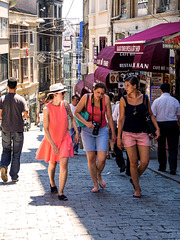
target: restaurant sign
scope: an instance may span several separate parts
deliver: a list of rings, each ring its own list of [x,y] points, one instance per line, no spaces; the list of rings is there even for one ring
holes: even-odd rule
[[[142,43],[128,43],[130,44],[123,42],[117,42],[115,45],[115,52],[122,53],[128,53],[143,54],[144,44]]]
[[[165,36],[164,39],[163,46],[164,48],[175,49],[180,49],[180,35],[170,38],[169,36]]]

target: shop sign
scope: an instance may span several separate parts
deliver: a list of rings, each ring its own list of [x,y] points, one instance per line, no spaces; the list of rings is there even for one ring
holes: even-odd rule
[[[97,64],[103,66],[103,67],[107,67],[108,68],[110,64],[111,63],[107,60],[104,60],[103,58],[101,59],[97,59]]]
[[[93,50],[94,52],[93,53],[94,63],[97,63],[98,50],[98,46],[94,46]]]
[[[163,47],[166,48],[172,49],[170,48],[175,49],[180,49],[180,35],[178,36],[176,36],[172,38],[169,38],[169,36],[165,36],[164,38],[164,42]]]
[[[143,43],[128,44],[122,43],[121,44],[120,42],[116,44],[115,47],[115,52],[126,53],[132,53],[139,54],[143,54],[143,51],[144,47]]]
[[[152,73],[152,77],[151,84],[153,85],[160,86],[162,83],[163,78],[163,74],[159,73]]]
[[[125,88],[125,83],[123,82],[119,82],[118,84],[118,88]]]
[[[110,72],[109,77],[109,81],[111,84],[115,84],[119,82],[119,72]]]
[[[152,104],[154,100],[161,96],[161,91],[160,86],[151,86],[151,99],[150,100],[151,104]]]

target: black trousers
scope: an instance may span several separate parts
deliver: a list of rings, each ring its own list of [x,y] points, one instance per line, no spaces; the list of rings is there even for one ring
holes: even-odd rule
[[[124,165],[125,167],[125,161],[123,155],[123,151],[119,149],[117,145],[117,140],[114,146],[114,151],[116,155],[116,162],[119,168],[123,167]],[[126,153],[127,157],[127,161],[126,172],[130,173],[130,165],[129,158],[127,154],[127,151]],[[116,136],[118,132],[118,131],[117,127],[116,130]]]
[[[158,154],[159,168],[162,170],[166,170],[167,159],[166,152],[166,137],[167,139],[169,156],[168,161],[169,161],[170,171],[176,171],[177,165],[178,146],[179,134],[179,129],[178,125],[176,121],[168,121],[166,122],[158,122],[159,127],[160,129],[160,133],[161,135],[158,140]]]

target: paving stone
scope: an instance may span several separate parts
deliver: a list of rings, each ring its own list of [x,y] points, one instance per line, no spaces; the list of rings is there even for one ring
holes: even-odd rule
[[[101,189],[97,194],[90,193],[93,186],[88,170],[86,154],[81,149],[79,155],[74,157],[69,160],[69,172],[65,192],[70,200],[66,202],[58,201],[57,194],[53,195],[50,192],[48,173],[48,164],[42,160],[35,160],[35,154],[42,138],[43,134],[37,127],[32,130],[25,133],[25,138],[21,161],[21,168],[19,176],[20,181],[14,185],[10,182],[4,183],[0,180],[0,196],[1,200],[0,209],[0,240],[28,240],[32,239],[45,240],[112,240],[143,240],[180,239],[180,184],[176,182],[159,175],[148,168],[140,179],[140,183],[142,190],[142,199],[133,199],[133,188],[129,181],[130,178],[123,173],[121,175],[114,159],[107,160],[105,168],[102,175],[107,184],[105,189]],[[59,164],[56,170],[55,180],[58,188],[58,182]]]

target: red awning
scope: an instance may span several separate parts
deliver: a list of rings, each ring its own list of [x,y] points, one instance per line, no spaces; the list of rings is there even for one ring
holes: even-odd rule
[[[171,23],[163,23],[148,29],[121,40],[115,43],[115,52],[128,53],[132,53],[141,54],[143,53],[144,45],[145,45],[150,42],[154,42],[158,41],[162,42],[164,37],[168,35],[174,34],[178,32],[180,32],[180,22],[175,22]]]
[[[148,45],[144,47],[144,49],[143,54],[136,54],[134,60],[133,66],[133,70],[144,71],[153,72],[157,72],[168,73],[169,71],[169,49],[166,49],[162,47],[162,43],[158,43],[156,44]]]
[[[112,70],[101,67],[99,67],[95,70],[94,75],[94,82],[96,83],[100,83],[100,82],[104,83],[107,88],[116,88],[118,87],[118,83],[110,83],[109,78],[109,74],[114,71]]]
[[[110,69],[117,70],[131,70],[132,68],[133,61],[134,59],[134,55],[131,55],[127,53],[115,53],[115,47],[113,46],[109,46],[104,48],[103,48],[99,54],[98,53],[97,60],[97,66],[98,66]]]
[[[84,82],[84,88],[86,91],[91,93],[92,91],[93,93],[93,88],[94,78],[94,74],[89,74],[85,77]]]
[[[82,80],[78,82],[75,86],[74,93],[80,97],[81,98],[83,94],[87,92],[84,88],[84,81]]]

